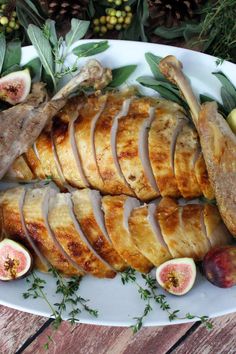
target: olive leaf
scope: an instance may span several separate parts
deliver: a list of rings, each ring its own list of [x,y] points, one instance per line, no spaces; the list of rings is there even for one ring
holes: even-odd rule
[[[27,30],[29,23],[34,24],[38,26],[41,26],[43,21],[44,20],[46,16],[42,9],[41,5],[39,4],[38,0],[30,1],[32,0],[17,0],[16,3],[16,11],[18,20],[23,27]]]
[[[100,53],[103,52],[109,48],[109,46],[108,41],[103,41],[99,42],[92,42],[80,45],[79,46],[74,48],[72,52],[78,57],[86,57],[95,55]]]
[[[4,59],[6,50],[6,41],[5,37],[3,33],[1,33],[0,36],[0,72],[1,74],[3,63],[4,63]]]
[[[71,30],[66,34],[65,41],[68,48],[70,48],[75,42],[84,37],[89,27],[90,22],[88,21],[84,21],[73,18],[71,21]]]
[[[114,88],[119,86],[123,84],[137,68],[137,65],[128,65],[126,66],[120,67],[112,70],[112,76],[113,78],[110,84],[109,83],[109,87]]]
[[[181,26],[175,26],[171,28],[168,28],[164,26],[160,26],[155,29],[153,33],[163,38],[168,39],[173,39],[178,38],[183,36],[186,26],[185,24]]]
[[[159,69],[159,64],[162,58],[153,54],[149,52],[147,53],[145,53],[145,58],[155,78],[159,80],[166,81],[166,80],[162,74]]]
[[[7,70],[14,65],[19,65],[21,60],[21,43],[19,40],[16,40],[9,42],[7,45],[4,59],[2,67],[2,70],[3,72]]]
[[[28,68],[30,70],[31,78],[32,78],[32,82],[36,82],[40,81],[42,73],[42,64],[39,58],[35,58],[24,65],[24,68]]]
[[[47,74],[50,76],[53,83],[54,89],[56,89],[56,81],[54,75],[54,66],[52,50],[48,39],[44,36],[43,31],[36,26],[34,25],[29,25],[27,32],[32,44],[36,50],[43,66]]]

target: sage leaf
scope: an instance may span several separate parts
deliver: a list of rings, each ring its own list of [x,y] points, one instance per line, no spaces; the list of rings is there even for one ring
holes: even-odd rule
[[[0,73],[1,73],[4,61],[5,54],[6,50],[6,41],[5,37],[3,33],[1,33],[0,36]]]
[[[21,60],[21,43],[19,40],[15,40],[8,43],[6,49],[4,60],[2,67],[2,71],[6,71],[7,70],[14,65],[19,65]]]
[[[161,72],[160,72],[159,68],[159,64],[162,58],[153,54],[149,52],[147,53],[145,53],[145,58],[153,74],[156,79],[164,81],[165,79]]]
[[[230,95],[228,91],[224,86],[222,87],[221,88],[221,95],[223,103],[223,105],[225,108],[228,115],[236,106],[236,101],[233,99],[235,98]]]
[[[223,72],[219,71],[221,72],[213,72],[212,74],[217,77],[217,78],[222,84],[225,89],[231,96],[235,101],[235,107],[236,105],[236,89],[231,82],[226,76]]]
[[[73,18],[71,21],[71,29],[67,34],[65,38],[65,41],[68,48],[70,48],[75,42],[84,37],[89,27],[90,22],[88,21],[84,21],[76,19]]]
[[[114,88],[119,86],[123,84],[137,68],[137,65],[129,65],[121,67],[112,70],[112,76],[113,78],[109,86],[110,87]]]
[[[36,58],[30,61],[26,64],[25,64],[24,68],[28,68],[30,71],[31,76],[32,80],[32,82],[39,82],[41,78],[42,72],[42,64],[39,58]]]
[[[13,65],[3,72],[2,71],[2,75],[3,77],[13,72],[19,71],[22,70],[22,69],[19,64],[15,64]]]
[[[54,65],[53,60],[52,49],[51,47],[48,39],[46,39],[42,31],[37,26],[33,25],[29,25],[27,32],[30,39],[37,52],[43,66],[47,74],[50,76],[53,83],[54,89],[56,89],[56,82],[54,76]]]
[[[51,20],[52,19],[47,19],[44,26],[46,33],[47,31],[48,38],[51,44],[55,47],[57,46],[58,40],[55,25],[55,21]]]
[[[99,42],[92,42],[80,45],[78,47],[74,48],[72,52],[79,58],[84,57],[92,56],[97,54],[103,52],[109,48],[109,46],[108,41],[103,41]]]
[[[186,25],[185,24],[181,26],[177,26],[170,28],[168,28],[164,26],[160,26],[155,29],[153,33],[165,39],[173,39],[178,38],[183,36]]]

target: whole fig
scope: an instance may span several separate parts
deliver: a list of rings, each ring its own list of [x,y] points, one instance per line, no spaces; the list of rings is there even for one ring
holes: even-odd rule
[[[219,287],[224,288],[228,288],[236,285],[236,246],[223,246],[214,248],[207,253],[203,261],[203,270],[204,274],[209,281],[213,284]]]

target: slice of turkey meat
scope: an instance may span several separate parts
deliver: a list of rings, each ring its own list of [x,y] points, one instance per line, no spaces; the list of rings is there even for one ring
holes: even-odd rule
[[[25,160],[27,163],[29,167],[36,177],[43,180],[44,179],[46,178],[45,174],[43,170],[43,167],[39,158],[36,148],[35,143],[24,155]]]
[[[210,200],[215,198],[215,196],[214,191],[210,182],[206,166],[205,160],[204,160],[202,152],[200,152],[198,157],[197,158],[194,166],[194,170],[197,181],[203,193],[204,197]]]
[[[22,155],[18,157],[10,167],[5,175],[4,174],[3,180],[9,181],[11,182],[18,181],[22,181],[26,182],[31,181],[35,178],[35,176],[31,170],[26,160],[25,159],[24,155]]]

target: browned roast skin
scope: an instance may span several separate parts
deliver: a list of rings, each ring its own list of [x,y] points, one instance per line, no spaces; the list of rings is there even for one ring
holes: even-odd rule
[[[202,195],[202,192],[196,178],[194,168],[195,159],[197,154],[199,150],[199,145],[198,136],[196,131],[193,127],[188,124],[186,124],[178,135],[176,144],[175,153],[174,163],[175,171],[175,176],[177,181],[178,187],[180,191],[182,196],[186,198],[193,198]]]
[[[33,172],[36,177],[40,179],[44,179],[46,178],[42,165],[40,161],[36,155],[33,148],[32,147],[24,154],[25,160],[30,168]]]
[[[130,109],[128,115],[119,119],[117,135],[117,153],[119,162],[123,175],[137,197],[142,200],[147,200],[152,199],[158,196],[158,192],[151,186],[145,173],[139,154],[139,136],[140,130],[146,119],[148,119],[150,107],[156,103],[149,98],[145,98],[141,99],[136,99],[131,102]]]
[[[85,176],[91,186],[99,190],[103,190],[103,181],[99,172],[96,160],[94,145],[94,131],[92,131],[93,123],[95,129],[95,124],[94,122],[104,107],[106,100],[106,96],[102,96],[100,97],[89,97],[87,102],[80,111],[78,119],[74,123],[75,134],[75,138],[79,155],[81,161]]]
[[[171,196],[176,197],[181,196],[174,173],[174,166],[173,166],[176,141],[178,132],[185,121],[184,110],[178,105],[169,101],[164,101],[159,103],[156,109],[154,118],[149,131],[149,156],[154,175],[161,194],[163,196]]]
[[[97,223],[91,203],[89,194],[91,190],[87,189],[73,192],[72,197],[74,208],[75,215],[80,224],[83,231],[86,237],[96,252],[117,271],[121,271],[126,268],[126,264],[117,252],[113,246],[111,242],[109,242]]]
[[[203,193],[204,197],[210,200],[215,198],[215,196],[214,191],[210,182],[209,177],[206,166],[204,158],[202,153],[200,153],[195,163],[194,168],[196,178],[201,189]]]
[[[217,103],[207,103],[202,106],[199,117],[198,124],[198,129],[203,153],[210,179],[212,185],[215,192],[218,207],[224,222],[232,235],[236,237],[236,137],[225,120],[223,118],[217,111]]]
[[[96,125],[95,136],[95,147],[97,163],[99,171],[104,183],[101,192],[113,195],[122,194],[134,195],[128,184],[126,183],[125,179],[120,176],[118,172],[113,158],[111,142],[111,131],[113,122],[116,115],[121,111],[125,98],[116,94],[117,95],[109,95],[106,104],[105,108],[98,120]]]
[[[48,268],[42,262],[32,248],[25,235],[21,221],[20,211],[19,207],[19,203],[23,192],[24,194],[24,188],[20,187],[19,188],[15,188],[11,190],[7,190],[4,194],[3,198],[1,202],[2,217],[2,221],[3,233],[5,237],[12,239],[24,245],[29,250],[33,257],[34,266],[38,269],[43,272],[47,272]]]
[[[148,219],[148,205],[137,208],[135,208],[131,213],[129,220],[129,227],[132,238],[138,248],[143,255],[148,259],[157,267],[166,261],[172,258],[170,253],[167,248],[162,245],[159,241],[156,234],[153,229]]]
[[[107,196],[103,197],[102,201],[102,205],[105,215],[105,221],[107,230],[110,237],[112,241],[113,245],[116,250],[128,265],[137,270],[141,272],[146,273],[152,269],[153,265],[145,256],[143,256],[133,241],[129,232],[124,226],[124,207],[127,196],[122,195],[120,196]]]
[[[93,275],[99,278],[114,278],[116,274],[107,264],[102,262],[97,256],[94,251],[92,251],[84,240],[82,234],[76,229],[73,221],[71,215],[68,202],[69,195],[65,194],[57,194],[56,197],[51,200],[48,219],[52,230],[56,238],[63,248],[73,261],[77,263],[85,272]]]
[[[24,156],[25,155],[22,155],[18,157],[10,167],[7,172],[4,176],[4,179],[8,181],[26,181],[24,182],[32,181],[35,177],[35,176],[31,169],[27,161]]]

